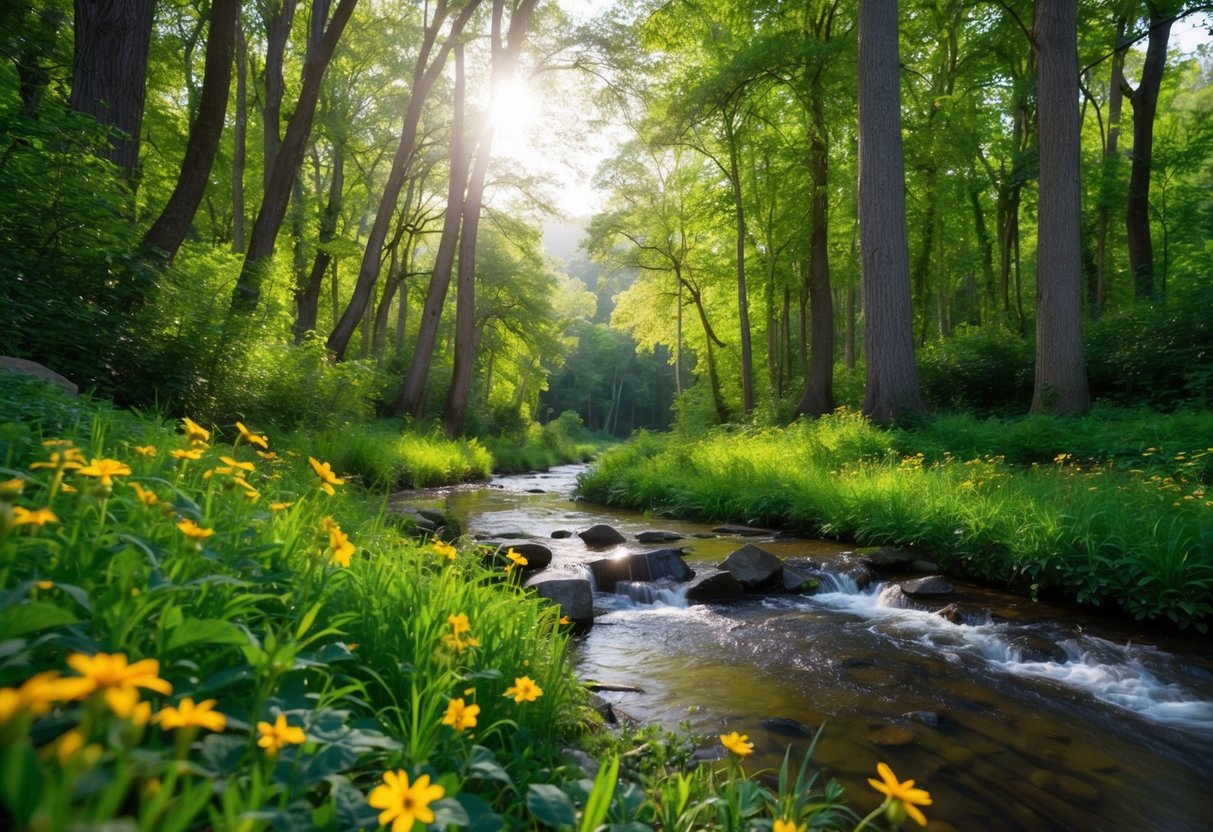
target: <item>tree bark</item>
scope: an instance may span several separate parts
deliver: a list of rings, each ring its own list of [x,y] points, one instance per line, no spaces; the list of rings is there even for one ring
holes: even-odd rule
[[[417,132],[424,104],[434,84],[444,68],[448,55],[480,0],[471,0],[452,21],[450,33],[430,62],[430,56],[446,17],[446,2],[440,0],[434,13],[434,19],[425,32],[422,47],[414,66],[412,89],[404,117],[400,138],[387,183],[384,189],[367,241],[354,290],[349,303],[326,343],[338,361],[342,360],[354,331],[369,301],[381,268],[384,244],[415,149]]]
[[[343,31],[359,0],[341,0],[319,42],[311,44],[305,57],[300,95],[282,141],[262,203],[253,227],[246,256],[231,299],[232,312],[250,314],[259,304],[262,283],[290,200],[291,193],[302,162],[315,113],[321,82]],[[314,0],[317,6],[325,4],[327,0]]]
[[[475,296],[474,292],[477,237],[485,180],[490,159],[495,126],[491,116],[483,127],[476,158],[463,208],[462,232],[460,238],[457,283],[458,288],[453,370],[443,420],[447,435],[455,439],[463,435],[470,397],[472,372],[475,354]],[[496,98],[496,91],[511,81],[515,74],[523,41],[529,29],[537,0],[521,0],[511,15],[505,43],[501,40],[501,21],[505,0],[494,0],[492,31],[492,67],[490,109]]]
[[[729,154],[729,171],[734,201],[736,244],[736,264],[741,354],[741,379],[743,415],[748,417],[754,406],[751,336],[748,309],[748,294],[746,278],[746,257],[745,250],[746,224],[738,160],[738,140],[733,120],[735,116],[731,109],[723,113],[725,138]]]
[[[1124,98],[1121,84],[1125,51],[1117,49],[1112,55],[1110,77],[1106,131],[1103,150],[1103,166],[1099,190],[1098,225],[1096,248],[1096,284],[1093,305],[1097,311],[1105,305],[1108,289],[1108,269],[1107,240],[1110,222],[1111,202],[1115,173],[1119,165],[1119,149],[1120,123]],[[1123,38],[1127,23],[1124,15],[1119,15],[1117,21],[1116,37],[1113,45],[1118,46]]]
[[[123,134],[111,137],[112,148],[105,156],[121,169],[123,177],[133,192],[137,187],[136,171],[138,162],[141,126],[144,108],[148,56],[155,0],[74,0],[74,50],[72,84],[69,106],[72,110],[92,116],[101,124],[114,127]]]
[[[285,52],[297,5],[297,0],[281,0],[276,15],[265,22],[267,43],[264,70],[264,98],[262,110],[263,134],[263,190],[269,192],[271,178],[281,143],[281,105],[285,90],[283,71]]]
[[[859,210],[861,241],[862,297],[865,319],[866,386],[862,412],[877,422],[888,422],[908,411],[925,411],[914,360],[908,246],[906,228],[904,164],[901,135],[897,0],[859,0]]]
[[[229,98],[236,30],[240,14],[240,0],[213,0],[206,47],[204,75],[196,119],[191,128],[176,187],[160,215],[147,232],[143,240],[144,246],[161,250],[171,263],[188,232],[207,185],[222,134]]]
[[[316,330],[318,321],[318,307],[324,277],[332,258],[331,254],[323,247],[334,239],[343,203],[345,167],[344,138],[339,136],[332,143],[332,168],[326,204],[320,219],[318,238],[319,245],[308,278],[296,291],[296,320],[293,328],[296,341],[300,341],[306,332]]]
[[[405,382],[393,403],[392,412],[407,413],[419,419],[424,405],[424,394],[442,312],[449,286],[460,230],[470,162],[470,153],[464,127],[466,90],[463,44],[454,45],[455,63],[455,80],[451,134],[450,168],[447,203],[440,240],[421,315],[416,343]]]
[[[1035,379],[1032,412],[1082,413],[1090,406],[1082,340],[1081,206],[1076,11],[1073,0],[1036,0],[1034,34],[1037,63],[1037,121],[1040,167],[1038,218]]]
[[[245,249],[245,216],[244,177],[246,164],[248,111],[247,100],[248,50],[242,24],[238,18],[236,34],[236,74],[237,80],[234,124],[233,125],[233,147],[231,181],[233,222],[232,249],[234,253],[243,253]]]
[[[829,268],[828,243],[828,132],[822,100],[823,91],[815,85],[811,106],[813,131],[810,140],[810,160],[809,164],[812,192],[810,211],[810,254],[809,305],[811,342],[806,385],[796,413],[815,417],[834,410],[833,382],[834,317]]]
[[[1152,14],[1145,62],[1140,83],[1135,91],[1130,91],[1127,95],[1133,107],[1133,147],[1126,216],[1130,265],[1134,280],[1135,297],[1140,300],[1153,298],[1155,291],[1153,246],[1150,228],[1149,207],[1154,122],[1161,82],[1165,67],[1167,47],[1172,21]]]

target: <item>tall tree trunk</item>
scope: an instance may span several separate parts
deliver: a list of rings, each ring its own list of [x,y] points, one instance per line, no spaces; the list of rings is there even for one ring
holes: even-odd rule
[[[729,418],[728,410],[723,397],[715,358],[714,345],[724,347],[711,326],[699,291],[688,284],[686,287],[696,308],[700,322],[705,334],[706,350],[706,361],[709,379],[710,390],[717,419],[722,424],[727,422]]]
[[[238,18],[236,34],[236,69],[237,77],[235,113],[233,128],[233,147],[231,181],[233,221],[232,247],[233,253],[243,253],[245,249],[245,219],[244,176],[246,167],[248,110],[247,100],[248,50],[242,24]]]
[[[937,171],[933,164],[927,168],[923,193],[923,199],[926,204],[926,215],[922,222],[923,234],[921,247],[912,269],[912,279],[914,290],[918,304],[920,328],[918,342],[921,346],[926,344],[931,316],[929,312],[930,304],[930,283],[931,257],[934,247],[937,219]]]
[[[72,83],[69,105],[72,110],[92,116],[101,124],[115,128],[123,134],[112,136],[112,149],[103,155],[120,168],[132,192],[138,187],[136,175],[155,0],[74,0],[74,49]]]
[[[680,274],[677,273],[678,266],[676,266],[677,297],[675,364],[675,379],[676,395],[681,397],[683,390],[682,374],[683,370],[683,359],[682,355],[683,345],[683,295],[684,289]]]
[[[458,287],[453,372],[443,417],[447,435],[453,438],[462,436],[470,400],[472,372],[475,355],[475,273],[477,238],[486,175],[490,159],[495,126],[491,116],[483,127],[463,209],[462,232],[460,238],[457,280]],[[511,15],[506,42],[502,41],[502,18],[505,0],[494,0],[492,31],[492,68],[490,105],[492,109],[498,90],[513,81],[521,50],[538,0],[521,0]]]
[[[414,65],[412,89],[404,117],[400,138],[390,173],[378,206],[361,261],[357,280],[350,302],[326,344],[339,361],[343,358],[350,339],[369,301],[381,267],[384,244],[415,150],[417,132],[425,102],[444,67],[450,50],[454,47],[472,13],[479,4],[479,0],[470,0],[452,21],[450,33],[430,62],[430,56],[446,18],[446,1],[439,0],[432,23],[425,31],[421,50]]]
[[[250,314],[259,304],[262,283],[288,206],[294,183],[301,166],[315,113],[321,82],[342,33],[359,0],[340,0],[338,5],[320,40],[310,44],[305,57],[300,95],[286,129],[261,206],[254,223],[246,256],[231,299],[232,312]],[[314,15],[316,7],[327,6],[327,0],[314,0]]]
[[[862,413],[877,421],[887,423],[907,411],[925,410],[914,362],[908,245],[906,227],[904,166],[901,133],[897,0],[859,0],[859,202],[866,367],[866,383]]]
[[[160,249],[171,263],[187,234],[205,190],[223,130],[229,95],[236,32],[240,15],[240,0],[213,0],[207,39],[203,82],[196,118],[192,126],[176,186],[159,217],[149,229],[143,240],[144,246]]]
[[[1110,222],[1112,194],[1120,159],[1118,149],[1123,101],[1122,79],[1125,51],[1119,49],[1127,24],[1125,16],[1120,14],[1117,19],[1116,35],[1113,44],[1115,50],[1111,58],[1111,63],[1106,132],[1103,150],[1103,161],[1099,191],[1097,240],[1096,245],[1096,283],[1093,305],[1097,311],[1106,303],[1108,287],[1108,268],[1107,241]]]
[[[975,169],[970,174],[970,183],[968,194],[974,217],[975,231],[984,283],[985,293],[991,309],[996,315],[998,308],[996,281],[993,260],[993,245],[985,220],[985,213],[981,204],[981,194],[982,188]],[[980,310],[982,305],[974,300],[975,308]]]
[[[263,143],[263,191],[268,192],[271,186],[270,181],[281,143],[281,107],[285,89],[283,70],[286,49],[297,6],[297,0],[282,0],[275,15],[266,21],[266,55],[264,67],[264,97],[262,109]]]
[[[67,19],[65,12],[57,8],[48,8],[46,4],[32,10],[22,9],[15,3],[0,16],[0,27],[21,31],[14,62],[18,78],[18,92],[24,116],[37,118],[43,96],[51,81],[50,54],[61,30]]]
[[[796,412],[803,415],[816,416],[831,412],[835,405],[833,391],[834,310],[830,282],[828,248],[828,130],[822,101],[823,91],[815,84],[811,103],[813,131],[810,139],[810,175],[812,187],[810,214],[810,258],[809,301],[811,345],[806,385]]]
[[[344,138],[340,136],[334,139],[332,146],[332,168],[326,204],[320,219],[318,238],[319,245],[309,275],[302,285],[296,288],[296,318],[293,328],[296,341],[300,341],[306,332],[317,330],[319,300],[325,274],[332,259],[330,252],[324,247],[334,239],[343,203],[344,177]]]
[[[1040,169],[1038,220],[1035,381],[1032,405],[1033,412],[1082,413],[1090,406],[1082,340],[1081,207],[1076,14],[1073,0],[1036,0],[1034,34],[1037,62],[1037,114]]]
[[[442,312],[449,286],[460,230],[470,162],[470,153],[464,127],[466,88],[463,44],[454,44],[455,66],[455,80],[451,134],[450,168],[447,203],[440,240],[421,315],[416,343],[405,382],[393,403],[392,411],[420,417],[424,403],[424,394]]]
[[[1130,266],[1134,278],[1135,298],[1140,299],[1151,299],[1155,293],[1154,258],[1149,216],[1149,202],[1154,122],[1161,82],[1165,67],[1167,47],[1172,22],[1152,12],[1146,57],[1140,83],[1135,91],[1128,90],[1127,95],[1133,107],[1133,145],[1126,217]]]
[[[734,113],[728,110],[724,115],[725,137],[729,154],[729,171],[734,202],[736,245],[736,264],[741,354],[741,379],[743,415],[748,417],[754,406],[751,336],[748,309],[748,292],[746,282],[746,256],[745,252],[746,224],[738,161],[739,139],[735,132]]]

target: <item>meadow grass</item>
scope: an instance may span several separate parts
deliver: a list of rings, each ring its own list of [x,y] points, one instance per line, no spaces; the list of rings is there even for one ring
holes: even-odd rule
[[[1041,416],[1004,420],[944,416],[911,429],[882,430],[852,413],[842,412],[782,429],[719,429],[699,438],[641,435],[625,446],[607,452],[580,481],[579,493],[588,500],[691,518],[752,523],[858,542],[915,547],[951,573],[972,576],[1030,593],[1051,593],[1204,632],[1213,606],[1213,452],[1213,413],[1155,414],[1139,411],[1103,410],[1083,419]]]
[[[607,823],[631,829],[800,829],[805,824],[853,827],[858,817],[843,804],[840,789],[803,764],[794,782],[786,769],[773,789],[741,768],[747,738],[724,735],[725,764],[688,769],[694,740],[656,732],[598,733],[568,659],[569,631],[558,610],[529,591],[475,543],[407,540],[384,512],[384,495],[361,490],[332,459],[237,424],[216,426],[139,415],[0,378],[6,421],[0,425],[0,827],[16,829],[122,828],[144,830],[393,829],[470,827],[476,829],[572,828],[592,832]],[[605,764],[593,779],[562,752],[569,743],[589,743]],[[895,788],[861,826],[903,810]]]

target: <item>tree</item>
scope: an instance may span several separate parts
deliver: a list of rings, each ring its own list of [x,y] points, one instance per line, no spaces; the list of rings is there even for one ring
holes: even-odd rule
[[[111,150],[103,155],[118,166],[131,189],[135,189],[150,42],[155,0],[107,0],[103,2],[75,0],[73,73],[69,105],[72,110],[93,116],[99,123],[116,128],[116,133],[111,136]]]
[[[165,254],[168,262],[173,260],[189,229],[204,193],[221,137],[228,103],[236,33],[239,22],[240,0],[213,0],[207,42],[203,85],[196,117],[190,129],[189,138],[175,189],[159,216],[146,233],[143,246],[158,249]]]
[[[1076,5],[1070,0],[1036,0],[1033,40],[1036,54],[1040,172],[1038,223],[1035,377],[1032,412],[1082,413],[1090,406],[1082,340],[1081,208]]]
[[[876,421],[889,422],[907,411],[925,410],[914,362],[908,245],[905,220],[904,167],[901,136],[897,0],[859,0],[859,211],[862,269],[862,297],[865,319],[866,386],[862,412]]]
[[[300,93],[273,165],[266,190],[251,233],[247,252],[231,300],[232,312],[251,313],[259,303],[261,285],[300,170],[317,105],[321,82],[343,31],[359,0],[341,0],[326,27],[321,21],[327,20],[328,0],[313,0],[313,26],[305,57]]]

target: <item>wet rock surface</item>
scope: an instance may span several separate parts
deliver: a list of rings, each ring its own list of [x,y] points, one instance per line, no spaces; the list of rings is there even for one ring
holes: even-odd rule
[[[587,545],[603,547],[617,545],[626,542],[626,538],[614,528],[605,524],[597,524],[577,534]]]
[[[780,585],[784,566],[783,561],[772,553],[751,544],[734,551],[720,564],[719,568],[732,574],[748,592],[757,592],[774,588]]]

